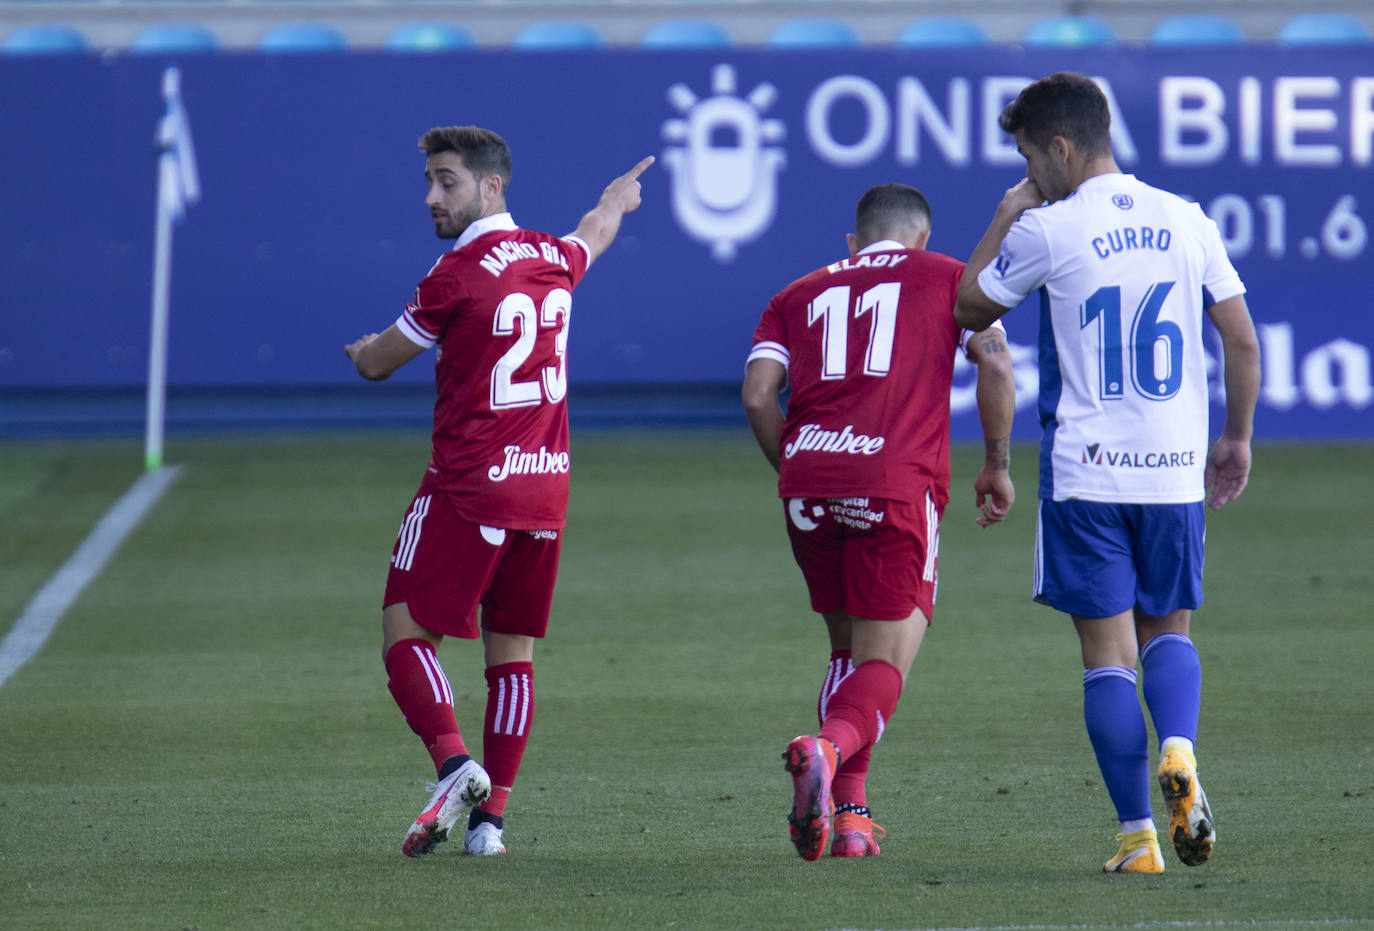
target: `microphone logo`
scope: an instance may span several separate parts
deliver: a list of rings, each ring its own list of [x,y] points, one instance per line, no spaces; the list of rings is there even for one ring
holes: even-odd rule
[[[739,244],[755,239],[769,227],[776,211],[777,174],[785,162],[785,151],[778,145],[786,134],[781,119],[764,119],[763,114],[777,99],[776,87],[765,82],[757,86],[745,97],[738,96],[734,67],[721,63],[712,68],[712,96],[701,99],[681,82],[668,89],[667,98],[683,118],[671,118],[662,125],[663,138],[668,142],[662,157],[672,176],[672,204],[679,223],[690,236],[709,245],[715,258],[722,263],[733,260]]]

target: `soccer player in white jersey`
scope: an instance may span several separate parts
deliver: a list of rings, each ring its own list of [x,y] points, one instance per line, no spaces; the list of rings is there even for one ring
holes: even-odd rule
[[[1119,848],[1103,870],[1155,874],[1164,869],[1151,812],[1146,722],[1135,691],[1139,660],[1146,703],[1161,743],[1157,775],[1168,811],[1170,840],[1183,863],[1198,866],[1210,857],[1218,831],[1197,776],[1195,749],[1202,683],[1198,654],[1190,638],[1190,615],[1201,603],[1205,502],[1214,511],[1243,492],[1250,471],[1252,422],[1259,384],[1259,349],[1241,284],[1214,225],[1196,205],[1120,172],[1112,156],[1108,102],[1093,80],[1061,71],[1027,86],[999,118],[1027,161],[1027,177],[1005,193],[961,280],[955,320],[973,330],[987,326],[1034,291],[1040,291],[1040,416],[1043,432],[1035,565],[1035,598],[1072,616],[1083,649],[1085,724],[1120,823]],[[1221,336],[1227,417],[1219,438],[1208,450],[1208,391],[1203,340],[1204,311]]]
[[[641,203],[638,176],[654,161],[651,156],[611,183],[571,235],[560,237],[518,227],[505,206],[511,171],[510,149],[499,135],[478,126],[433,128],[421,138],[428,192],[426,199],[437,237],[457,240],[429,271],[394,324],[345,347],[359,374],[374,381],[384,379],[428,348],[435,348],[436,398],[431,460],[396,539],[382,604],[383,656],[390,691],[410,728],[423,740],[438,774],[429,802],[405,833],[402,851],[420,857],[436,847],[470,808],[463,849],[474,856],[504,854],[504,811],[526,747],[534,714],[533,643],[547,631],[568,498],[569,468],[566,350],[573,289],[617,234],[623,216]],[[484,723],[482,765],[470,756],[455,717],[451,687],[435,653],[445,636],[474,639],[483,639],[488,699]]]
[[[1014,389],[1009,352],[1000,326],[972,335],[951,320],[963,263],[924,248],[931,232],[930,206],[919,190],[890,183],[867,190],[858,203],[849,256],[814,271],[780,291],[763,312],[748,359],[742,397],[751,426],[768,461],[777,470],[791,548],[810,592],[811,607],[826,621],[832,655],[817,707],[820,731],[793,739],[783,756],[793,777],[792,841],[804,860],[822,857],[833,830],[832,857],[877,856],[882,829],[874,824],[865,794],[870,753],[891,718],[927,628],[934,615],[939,521],[949,497],[950,390],[956,354],[961,350],[978,366],[977,400],[985,438],[985,462],[973,485],[983,527],[1002,521],[1015,498],[1008,472]],[[781,390],[791,387],[785,416],[778,403]]]

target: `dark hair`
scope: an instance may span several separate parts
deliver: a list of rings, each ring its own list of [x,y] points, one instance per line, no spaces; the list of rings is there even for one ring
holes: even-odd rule
[[[475,126],[433,127],[420,138],[418,147],[429,156],[448,151],[456,152],[463,160],[464,165],[477,181],[494,174],[502,177],[503,191],[509,187],[511,172],[511,157],[508,145],[502,137],[494,132]]]
[[[899,234],[913,226],[929,229],[932,219],[931,208],[925,196],[915,188],[900,183],[889,183],[872,187],[863,194],[856,207],[855,226],[856,237],[863,242],[870,243]]]
[[[1057,72],[1028,85],[1006,107],[999,118],[999,126],[1010,135],[1020,131],[1040,150],[1047,149],[1051,139],[1057,136],[1065,138],[1086,155],[1097,156],[1110,153],[1111,147],[1109,106],[1105,95],[1093,80],[1081,74],[1069,72]]]

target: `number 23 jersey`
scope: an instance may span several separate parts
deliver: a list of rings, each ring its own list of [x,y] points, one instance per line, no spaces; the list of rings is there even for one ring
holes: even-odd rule
[[[462,518],[473,522],[514,529],[557,529],[565,524],[569,479],[566,355],[572,291],[586,271],[589,253],[582,241],[518,228],[507,213],[477,220],[427,274],[396,324],[418,346],[436,346],[436,397],[429,482],[449,497]]]
[[[1245,292],[1227,256],[1217,228],[1197,205],[1124,174],[1110,173],[1086,179],[1069,198],[1023,213],[1005,237],[997,259],[979,274],[979,287],[994,301],[1012,308],[1037,288],[1041,293],[1039,417],[1043,430],[1039,497],[1130,503],[1184,503],[1202,500],[1208,439],[1209,400],[1202,322],[1204,308]]]

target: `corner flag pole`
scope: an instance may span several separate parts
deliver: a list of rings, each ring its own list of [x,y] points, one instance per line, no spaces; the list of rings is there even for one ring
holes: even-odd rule
[[[199,200],[200,188],[189,124],[180,97],[180,75],[177,68],[169,67],[164,71],[162,87],[165,110],[158,129],[159,166],[156,213],[145,440],[145,468],[154,472],[162,467],[165,409],[167,347],[170,307],[170,288],[173,222],[184,217],[187,206]]]

